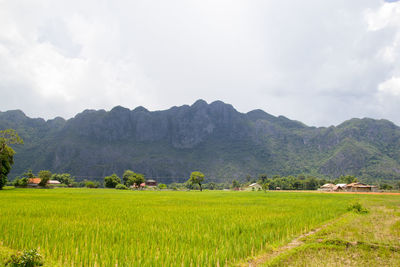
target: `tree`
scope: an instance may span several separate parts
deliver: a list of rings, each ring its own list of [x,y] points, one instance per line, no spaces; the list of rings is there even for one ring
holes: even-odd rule
[[[126,170],[123,175],[124,184],[129,187],[130,186],[135,185],[140,188],[140,184],[144,183],[145,181],[144,175],[137,173],[134,172],[130,170]]]
[[[210,182],[209,184],[208,182],[208,189],[213,190],[217,189],[216,188],[216,184],[214,182]]]
[[[336,178],[335,183],[344,183],[348,184],[358,182],[358,179],[356,177],[349,175],[345,175],[347,176],[340,176],[337,180]]]
[[[29,170],[24,173],[23,176],[24,177],[29,178],[27,179],[34,178],[35,178],[35,176],[30,168]]]
[[[53,174],[51,178],[51,179],[59,181],[59,182],[68,186],[72,186],[72,185],[74,182],[74,178],[68,173],[65,173],[61,174]]]
[[[305,181],[305,189],[308,190],[315,190],[317,189],[319,184],[317,179],[315,177],[309,176]]]
[[[200,188],[200,191],[202,191],[202,186],[201,186],[205,176],[202,172],[196,171],[191,173],[190,178],[188,181],[190,184],[195,185],[193,184],[198,184]]]
[[[240,187],[240,183],[236,180],[233,180],[232,183],[232,188],[235,189],[239,188]]]
[[[394,187],[388,184],[384,183],[385,184],[381,184],[379,185],[380,189],[385,190],[392,190],[393,188]]]
[[[130,170],[126,170],[123,174],[123,178],[122,176],[124,184],[128,186],[129,186],[131,185],[128,185],[128,181],[133,177],[135,176],[135,173],[134,172]]]
[[[262,183],[262,188],[264,191],[265,193],[268,189],[269,191],[269,183],[264,183],[263,185]]]
[[[46,186],[48,181],[49,181],[52,175],[53,174],[49,171],[47,170],[43,170],[38,173],[38,177],[42,179],[41,180],[39,184],[39,186]]]
[[[140,187],[141,184],[146,182],[145,181],[144,175],[140,174],[136,174],[133,178],[132,181],[134,182],[131,184],[138,186],[136,187]]]
[[[251,175],[247,174],[249,175],[246,175],[246,181],[249,182],[250,182],[252,178]]]
[[[24,177],[22,178],[16,178],[13,183],[14,186],[21,187],[26,187],[28,183],[28,178]]]
[[[260,174],[259,177],[260,181],[261,179],[261,184],[264,184],[268,178],[266,174]]]
[[[11,129],[0,131],[0,191],[7,182],[7,176],[11,170],[14,160],[13,162],[15,151],[9,145],[16,144],[23,144],[23,140],[19,137],[16,131]]]
[[[117,184],[119,184],[121,183],[121,179],[115,174],[110,175],[112,176],[108,176],[104,178],[104,183],[105,187],[110,188],[115,188]]]

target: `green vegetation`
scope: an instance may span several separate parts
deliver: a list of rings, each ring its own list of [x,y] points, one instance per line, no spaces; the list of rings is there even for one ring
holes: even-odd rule
[[[301,238],[295,247],[282,250],[277,249],[266,253],[263,257],[263,261],[259,266],[353,266],[400,266],[400,248],[399,244],[400,234],[400,200],[399,196],[380,196],[358,196],[362,204],[366,206],[370,212],[368,214],[352,213],[348,213],[336,220],[328,226],[312,235]]]
[[[108,188],[114,188],[119,184],[121,183],[121,179],[115,174],[110,175],[112,176],[106,176],[104,179],[104,186]]]
[[[61,173],[63,174],[53,174],[51,178],[52,180],[56,180],[60,182],[61,184],[65,184],[67,186],[71,186],[71,187],[75,185],[75,179],[70,174],[66,173]]]
[[[11,129],[0,131],[0,190],[6,185],[7,181],[7,177],[11,170],[11,168],[14,163],[14,157],[15,151],[9,146],[12,144],[22,144],[23,140],[19,136],[16,131]]]
[[[390,185],[395,189],[400,178],[400,128],[389,121],[368,119],[351,119],[337,126],[316,128],[282,117],[275,117],[260,110],[256,110],[245,114],[237,112],[232,106],[219,102],[208,104],[178,107],[164,111],[150,112],[143,109],[130,110],[118,107],[110,111],[86,111],[67,121],[60,118],[47,121],[28,118],[20,111],[0,112],[0,129],[12,128],[17,130],[26,143],[23,147],[15,146],[17,160],[9,176],[13,178],[20,175],[27,169],[32,169],[36,172],[45,169],[60,173],[70,173],[79,177],[98,177],[96,181],[103,182],[102,177],[111,170],[121,177],[125,169],[135,168],[135,171],[157,180],[164,177],[163,183],[183,182],[193,170],[201,170],[210,181],[231,183],[234,179],[242,183],[246,182],[260,173],[267,173],[269,178],[275,175],[287,176],[297,176],[301,174],[331,180],[346,174],[358,177],[360,182]]]
[[[123,175],[123,179],[124,183],[127,187],[129,187],[134,185],[136,187],[140,187],[141,184],[145,182],[145,180],[144,175],[137,173],[134,172],[130,170],[126,170]]]
[[[128,187],[126,185],[122,184],[117,184],[115,188],[119,190],[128,190]]]
[[[84,187],[91,188],[97,188],[99,187],[99,183],[98,182],[88,181],[84,181],[83,183]]]
[[[52,173],[50,171],[46,170],[43,170],[38,173],[38,177],[41,178],[39,185],[40,186],[44,187],[47,186],[47,182],[51,179]]]
[[[43,264],[43,258],[42,256],[37,249],[32,249],[30,250],[26,250],[22,252],[18,252],[10,257],[10,259],[6,262],[6,266],[15,267],[31,267],[42,266]]]
[[[359,202],[355,202],[357,203],[354,203],[348,206],[347,209],[348,211],[352,211],[356,213],[363,214],[365,214],[369,212],[366,208],[364,208]]]
[[[282,193],[205,191],[201,193],[197,192],[107,190],[103,189],[92,190],[68,188],[70,189],[39,190],[23,189],[3,190],[0,195],[0,200],[3,205],[0,211],[0,223],[1,241],[5,247],[18,251],[39,247],[46,262],[55,262],[63,266],[91,266],[95,263],[99,266],[111,266],[128,262],[132,265],[145,266],[174,265],[213,266],[226,264],[231,265],[246,258],[260,254],[285,244],[295,237],[321,225],[345,213],[348,205],[354,201],[355,195],[343,195],[307,193]],[[24,238],[18,238],[23,234]]]
[[[204,180],[205,175],[201,172],[198,171],[192,172],[188,181],[186,181],[192,185],[199,185],[199,188],[201,192],[202,190],[202,184]]]

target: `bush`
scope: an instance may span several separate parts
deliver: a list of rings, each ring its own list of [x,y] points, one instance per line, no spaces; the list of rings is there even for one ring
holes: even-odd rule
[[[115,188],[116,189],[122,190],[126,190],[129,188],[123,184],[117,184]]]
[[[17,252],[16,254],[12,255],[10,259],[6,262],[6,266],[19,267],[29,267],[42,266],[44,262],[43,263],[43,258],[37,249],[33,249],[29,250],[25,250],[24,252]]]
[[[352,211],[356,213],[363,214],[365,214],[369,212],[366,208],[365,208],[358,202],[352,204],[347,207],[347,211]]]
[[[90,181],[86,181],[85,183],[85,187],[90,188],[98,188],[99,184],[96,182]]]
[[[158,186],[159,189],[167,189],[167,186],[164,184],[160,183]]]
[[[104,179],[104,186],[108,188],[114,188],[119,184],[121,183],[121,179],[115,174],[110,175],[112,176],[106,176]]]

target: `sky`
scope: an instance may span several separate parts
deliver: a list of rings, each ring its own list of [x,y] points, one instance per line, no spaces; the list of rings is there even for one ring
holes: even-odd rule
[[[59,116],[69,118],[86,109],[109,109],[118,105],[133,109],[139,105],[151,110],[160,110],[195,102],[198,98],[210,102],[220,100],[233,105],[240,113],[260,109],[274,115],[281,115],[315,126],[337,125],[350,118],[359,117],[384,118],[400,124],[400,2],[392,0],[289,0],[285,1],[245,0],[148,0],[144,1],[102,0],[0,0],[0,111],[22,109],[28,116],[49,119]]]

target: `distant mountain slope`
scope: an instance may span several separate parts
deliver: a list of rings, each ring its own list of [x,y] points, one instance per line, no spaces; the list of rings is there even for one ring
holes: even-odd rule
[[[67,172],[80,177],[99,179],[114,172],[121,174],[126,168],[143,173],[148,177],[161,178],[169,182],[188,177],[192,170],[201,170],[211,179],[218,181],[244,177],[249,174],[253,176],[263,173],[270,175],[294,175],[302,173],[323,176],[335,177],[346,174],[355,175],[369,181],[380,179],[400,179],[400,128],[389,121],[368,119],[351,119],[336,127],[322,128],[309,127],[300,122],[291,120],[282,116],[276,117],[261,110],[255,110],[245,114],[237,112],[231,105],[218,101],[208,104],[200,99],[191,106],[173,107],[167,110],[151,112],[142,107],[131,110],[118,106],[107,112],[103,110],[86,110],[69,120],[58,118],[52,120],[30,119],[20,110],[0,112],[0,129],[12,128],[17,130],[26,143],[16,148],[15,164],[11,176],[19,175],[30,168],[36,171],[48,169],[54,172]]]

